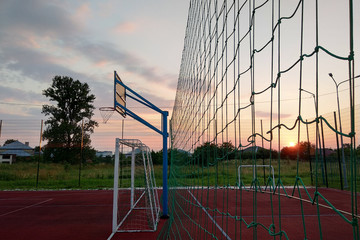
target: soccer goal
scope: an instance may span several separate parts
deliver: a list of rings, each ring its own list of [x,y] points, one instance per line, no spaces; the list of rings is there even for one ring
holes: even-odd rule
[[[153,165],[149,148],[139,140],[135,139],[122,139],[116,138],[116,144],[114,170],[113,214],[112,233],[108,239],[111,239],[116,232],[133,232],[156,231],[160,210],[159,198],[157,192]]]

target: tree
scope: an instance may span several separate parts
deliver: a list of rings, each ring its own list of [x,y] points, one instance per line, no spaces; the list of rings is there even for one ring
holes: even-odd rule
[[[4,146],[11,143],[18,141],[19,140],[12,139],[8,139],[4,142]]]
[[[158,165],[162,164],[163,161],[162,156],[163,158],[162,154],[162,151],[160,152],[161,151],[155,152],[153,149],[151,152],[151,158],[153,162],[154,165]]]
[[[315,146],[312,144],[308,142],[299,142],[299,143],[292,147],[284,147],[281,151],[281,158],[286,159],[296,160],[299,152],[299,160],[302,161],[309,161],[311,155],[314,155],[315,151]]]
[[[84,120],[83,135],[83,144],[84,148],[90,148],[90,135],[98,124],[97,122],[91,119],[94,114],[93,111],[96,108],[92,105],[96,97],[92,94],[90,94],[90,89],[87,83],[82,83],[78,80],[74,81],[71,77],[54,76],[51,86],[43,91],[43,95],[56,104],[54,105],[43,105],[42,109],[42,113],[50,117],[45,121],[46,127],[43,134],[43,138],[49,141],[48,142],[44,149],[44,158],[48,160],[50,159],[55,162],[61,162],[65,161],[73,163],[79,158],[82,135],[82,123]]]
[[[219,150],[220,150],[219,153],[221,157],[221,158],[228,159],[234,159],[235,157],[235,147],[232,143],[231,141],[227,142],[224,142],[220,145]]]
[[[206,142],[199,146],[194,150],[193,157],[194,158],[196,163],[197,163],[201,166],[206,166],[209,165],[207,164],[214,165],[217,159],[219,154],[219,150],[217,145],[214,143]]]

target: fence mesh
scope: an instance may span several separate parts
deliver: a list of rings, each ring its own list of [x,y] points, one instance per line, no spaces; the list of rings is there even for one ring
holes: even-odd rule
[[[359,239],[357,214],[358,170],[358,156],[356,152],[355,127],[355,84],[353,49],[353,2],[349,1],[341,8],[324,1],[232,1],[192,0],[190,4],[184,46],[175,102],[171,120],[171,164],[169,184],[170,219],[159,238],[176,239],[295,239],[331,239],[334,227],[324,215],[323,209],[331,209],[327,214],[336,216],[342,237]],[[341,199],[350,207],[345,211],[322,187],[344,188],[348,191]],[[338,83],[328,75],[335,70],[337,77]],[[336,33],[336,44],[328,35]],[[342,28],[350,29],[350,33],[343,35]],[[346,82],[340,91],[340,79]],[[273,178],[272,167],[275,173]]]

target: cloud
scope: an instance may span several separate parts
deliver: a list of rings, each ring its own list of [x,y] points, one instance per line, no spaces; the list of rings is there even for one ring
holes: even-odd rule
[[[1,62],[6,64],[6,67],[10,70],[22,72],[26,76],[32,77],[36,81],[42,82],[49,79],[55,74],[67,75],[73,73],[69,68],[58,63],[60,56],[58,58],[54,57],[61,49],[66,51],[66,47],[63,42],[71,42],[71,36],[76,35],[81,29],[79,24],[69,17],[69,13],[63,5],[51,3],[47,1],[36,0],[32,1],[11,0],[5,0],[0,3],[0,42],[2,43],[0,47],[0,58]]]
[[[31,102],[38,104],[43,101],[44,101],[44,98],[42,98],[42,95],[31,91],[22,90],[9,87],[5,87],[0,85],[0,92],[3,94],[0,94],[0,101],[10,100],[12,101],[16,99],[17,99],[20,95],[24,102],[32,103]]]
[[[1,91],[0,100],[0,112],[3,119],[10,118],[14,118],[14,116],[38,116],[41,112],[42,104],[47,100],[40,94],[36,93],[14,88],[8,87],[0,86],[0,93]]]
[[[169,73],[165,73],[160,69],[151,65],[141,58],[109,42],[88,38],[83,26],[85,21],[89,18],[92,10],[88,4],[82,4],[75,7],[68,3],[60,1],[50,1],[36,0],[32,1],[6,0],[0,2],[0,61],[0,79],[12,86],[9,82],[13,81],[24,82],[31,78],[31,82],[38,82],[40,86],[48,86],[55,75],[68,76],[88,83],[96,96],[95,105],[100,106],[112,105],[112,81],[105,82],[103,78],[110,79],[101,72],[110,67],[121,66],[122,71],[131,73],[134,79],[145,80],[147,85],[167,87],[175,90],[177,75]],[[2,96],[12,96],[11,101],[20,102],[41,99],[41,88],[31,90],[24,88],[22,92],[17,92],[13,89],[2,87],[0,91]],[[129,33],[136,30],[138,25],[132,22],[124,22],[116,26],[118,30]],[[150,99],[154,99],[154,104],[168,106],[172,102],[164,100],[163,96],[152,93],[145,95]],[[143,93],[140,83],[141,81],[134,80],[137,89]],[[10,98],[1,97],[0,99],[9,101]],[[93,69],[99,69],[98,73]]]
[[[270,117],[270,112],[257,110],[256,113],[256,117],[259,118],[269,119]],[[281,119],[284,119],[289,118],[294,116],[291,114],[281,113],[280,116]],[[277,115],[277,113],[273,113],[273,116]]]
[[[32,1],[12,0],[2,0],[0,7],[0,28],[8,31],[15,32],[22,31],[35,33],[40,36],[51,36],[53,37],[58,36],[59,33],[64,34],[72,34],[80,30],[80,25],[68,17],[70,13],[61,5],[54,4],[48,1],[36,0]]]
[[[74,72],[68,68],[60,65],[55,62],[55,59],[53,59],[46,54],[40,52],[25,48],[17,48],[14,46],[2,50],[3,52],[0,56],[3,62],[7,63],[7,70],[19,71],[25,76],[30,77],[36,81],[41,82],[49,82],[54,75],[74,75]]]
[[[84,26],[89,18],[90,18],[92,12],[90,7],[88,3],[83,3],[77,8],[75,13],[72,18],[73,21]]]
[[[122,22],[118,24],[113,28],[113,31],[118,34],[129,34],[135,32],[138,28],[138,24],[134,22]]]
[[[85,56],[97,65],[97,66],[102,65],[109,63],[122,66],[126,71],[134,73],[143,78],[147,81],[154,83],[167,85],[171,88],[175,88],[174,83],[178,77],[172,74],[163,73],[157,68],[147,64],[144,60],[128,52],[123,50],[108,42],[100,42],[78,41],[74,48],[81,55]]]
[[[136,74],[147,81],[158,84],[167,85],[171,88],[174,88],[177,77],[167,73],[163,73],[157,68],[150,65],[143,59],[132,54],[107,41],[98,41],[86,38],[82,22],[89,17],[91,10],[88,4],[83,4],[77,7],[72,14],[65,3],[60,3],[37,0],[34,1],[6,0],[1,2],[0,13],[0,40],[2,44],[0,48],[0,58],[2,62],[9,63],[9,69],[20,71],[26,75],[31,76],[36,80],[43,81],[42,78],[48,79],[50,75],[58,74],[66,75],[81,71],[73,67],[88,61],[95,67],[105,67],[109,64],[120,66],[125,70]],[[128,32],[135,31],[138,26],[135,22],[122,22],[116,26],[117,31]]]

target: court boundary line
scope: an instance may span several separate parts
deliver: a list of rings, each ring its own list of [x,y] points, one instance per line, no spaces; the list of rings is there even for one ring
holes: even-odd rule
[[[304,198],[300,198],[296,196],[284,194],[284,193],[264,191],[261,192],[257,191],[259,193],[264,193],[276,195],[279,195],[286,198],[298,200],[304,202],[309,203],[313,205],[315,205],[316,204],[309,200]],[[354,215],[351,213],[344,210],[339,209],[334,206],[336,210],[345,215],[351,216],[351,217],[353,216],[359,219],[360,219],[360,216],[355,214]],[[326,208],[334,211],[335,210],[331,207],[327,205],[320,203],[316,203],[321,207]],[[250,191],[254,192],[256,190],[252,189],[248,189],[250,190],[244,190],[246,191]],[[337,214],[338,216],[340,215],[338,214]]]
[[[313,204],[313,202],[309,200],[304,198],[300,198],[296,196],[290,195],[285,194],[277,191],[276,192],[270,191],[257,191],[258,193],[267,194],[279,195],[286,198],[291,199],[297,200],[308,203]],[[215,187],[205,188],[210,190],[217,189],[225,189],[236,190],[240,190],[240,188],[235,186],[231,186],[227,187]],[[331,188],[325,188],[321,187],[317,189],[322,189],[332,191],[334,190],[339,193],[346,194],[350,195],[352,193],[347,191],[341,192],[342,191],[337,189]],[[353,217],[352,213],[345,211],[346,210],[339,209],[334,206],[339,212],[343,214],[348,216]],[[332,210],[334,210],[333,208],[327,205],[320,203],[318,203],[319,206],[325,208]],[[256,191],[252,188],[242,188],[243,191],[249,192],[253,192]],[[189,191],[189,187],[176,187],[172,189],[178,190],[177,189],[185,189]],[[191,188],[193,189],[200,190],[198,189],[204,190],[201,186],[196,186]],[[295,187],[290,185],[283,188],[288,189],[292,189]],[[316,189],[316,187],[312,186],[310,186],[305,188],[309,189]],[[358,215],[354,214],[354,217],[360,219],[360,215]],[[360,191],[356,193],[360,196]],[[199,206],[203,207],[201,204]]]
[[[285,214],[280,216],[283,218],[291,218],[295,217],[297,218],[303,216],[300,214]],[[333,214],[320,214],[321,217],[332,217],[339,216],[339,214],[335,214],[335,213]],[[269,218],[273,217],[272,215],[257,215],[257,217],[264,218]],[[318,215],[316,214],[304,214],[304,217],[318,217]],[[253,218],[253,215],[243,215],[240,217],[245,218]],[[215,218],[228,217],[230,217],[231,216],[217,215],[216,214]],[[274,217],[278,217],[278,215],[273,215],[275,216]]]
[[[210,219],[216,226],[226,238],[226,239],[231,240],[231,239],[226,233],[217,223],[214,219],[206,210],[193,194],[188,190],[187,190],[189,193],[193,198],[196,202],[202,209]]]
[[[17,212],[27,209],[32,207],[37,206],[50,201],[54,199],[52,198],[48,198],[50,199],[47,199],[43,201],[30,205],[14,210],[0,215],[0,217],[1,217]]]

